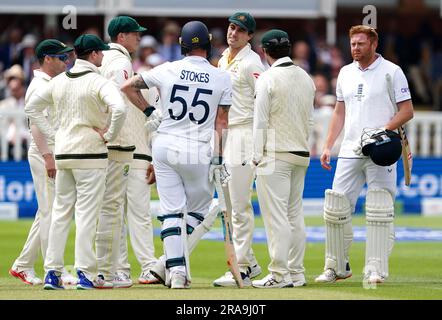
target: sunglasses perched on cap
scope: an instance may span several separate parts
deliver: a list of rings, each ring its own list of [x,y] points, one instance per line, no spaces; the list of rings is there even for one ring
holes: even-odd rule
[[[45,54],[44,56],[54,57],[59,59],[60,61],[65,62],[68,60],[69,56],[66,54]]]
[[[275,38],[268,40],[262,44],[264,48],[269,48],[283,46],[290,46],[290,42],[288,38],[287,38],[284,37],[279,39]]]

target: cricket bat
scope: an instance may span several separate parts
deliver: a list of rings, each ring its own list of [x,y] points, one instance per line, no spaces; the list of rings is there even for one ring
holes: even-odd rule
[[[215,175],[215,187],[218,195],[219,205],[221,213],[221,217],[223,229],[224,240],[225,250],[227,265],[233,276],[239,288],[243,288],[243,282],[237,261],[235,249],[233,244],[232,235],[231,214],[227,211],[225,199],[223,190],[221,184],[220,179],[220,175],[219,170],[216,170]]]
[[[403,126],[398,128],[398,132],[400,136],[402,145],[402,158],[404,174],[405,181],[405,185],[409,186],[411,182],[412,160],[412,155],[408,139],[405,130]],[[397,113],[398,110],[395,98],[393,85],[391,76],[388,73],[385,75],[387,84],[389,97],[392,104]]]

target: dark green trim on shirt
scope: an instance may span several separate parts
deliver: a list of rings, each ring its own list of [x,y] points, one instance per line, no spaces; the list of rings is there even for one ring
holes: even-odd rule
[[[68,71],[66,72],[66,76],[70,78],[77,78],[85,75],[94,71],[86,70],[88,71],[85,71],[77,73],[73,73]]]
[[[137,148],[134,146],[123,147],[119,146],[107,146],[108,150],[113,150],[125,152],[131,152],[135,150]]]
[[[133,158],[134,159],[141,160],[145,160],[151,162],[152,162],[152,157],[148,155],[134,153]]]
[[[98,154],[59,154],[55,155],[55,160],[65,160],[74,159],[78,160],[85,159],[106,159],[108,158],[108,154],[106,153],[102,153]]]

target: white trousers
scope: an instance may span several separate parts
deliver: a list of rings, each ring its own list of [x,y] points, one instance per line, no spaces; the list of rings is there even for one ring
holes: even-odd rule
[[[84,273],[89,280],[94,280],[97,274],[97,260],[93,245],[96,236],[97,222],[102,203],[105,186],[106,169],[63,169],[57,170],[56,181],[56,192],[49,235],[48,248],[44,266],[46,273],[50,270],[55,270],[62,273],[64,252],[72,218],[75,212],[76,235],[75,238],[75,268],[84,272]]]
[[[232,227],[233,231],[232,238],[236,252],[239,268],[244,272],[247,267],[256,265],[257,261],[252,250],[252,244],[254,228],[254,214],[251,199],[255,175],[255,171],[249,164],[252,151],[253,142],[252,125],[245,125],[243,126],[235,126],[229,129],[228,136],[225,148],[225,161],[231,175],[231,179],[228,184],[229,193],[231,204],[227,203],[227,210],[232,211]]]
[[[174,214],[187,213],[186,221],[181,218],[166,218],[162,224],[162,232],[171,231],[163,240],[166,259],[170,261],[185,258],[186,238],[186,223],[191,224],[193,228],[198,224],[193,217],[189,216],[189,212],[196,213],[204,217],[208,212],[214,193],[214,185],[209,183],[208,176],[211,153],[210,144],[191,141],[184,138],[178,138],[174,136],[158,135],[153,144],[152,149],[158,194],[160,199],[160,208],[162,216]],[[178,265],[172,268],[183,272],[186,270],[184,265]],[[180,230],[180,235],[176,234],[176,230]]]
[[[102,200],[102,208],[99,215],[95,244],[98,263],[98,272],[103,275],[106,280],[113,280],[119,260],[124,201],[127,188],[127,183],[130,169],[130,162],[122,162],[109,160],[106,175],[106,179],[104,196]]]
[[[371,159],[354,159],[338,158],[332,189],[337,192],[344,194],[347,197],[351,204],[353,212],[358,198],[365,183],[367,183],[368,189],[385,189],[390,192],[393,199],[395,198],[397,189],[396,184],[397,177],[396,164],[385,167],[374,164]]]
[[[263,163],[262,167],[270,165],[275,167],[273,174],[267,175],[260,175],[258,170],[258,174],[256,182],[259,202],[266,232],[269,254],[271,260],[268,269],[275,277],[279,282],[283,279],[290,281],[290,274],[304,273],[305,270],[303,264],[305,249],[306,236],[304,218],[302,208],[302,198],[304,187],[304,181],[307,167],[299,166],[284,161],[272,159]]]
[[[20,254],[13,264],[13,268],[20,271],[33,269],[35,263],[38,258],[40,249],[44,261],[48,244],[49,232],[51,221],[51,214],[55,193],[55,179],[48,178],[44,160],[36,146],[30,146],[28,153],[28,159],[33,180],[38,206],[34,221],[29,232],[28,237]]]
[[[143,272],[148,272],[153,264],[157,261],[154,254],[153,229],[150,206],[150,202],[151,186],[146,183],[146,169],[138,169],[130,168],[129,177],[127,185],[127,190],[125,200],[125,211],[123,227],[121,235],[120,254],[117,270],[130,275],[130,265],[128,261],[127,236],[127,228],[129,231],[131,244],[134,252]]]

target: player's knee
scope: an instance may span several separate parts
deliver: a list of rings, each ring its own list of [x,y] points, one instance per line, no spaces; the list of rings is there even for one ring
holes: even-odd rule
[[[384,189],[369,189],[367,193],[366,200],[366,220],[369,222],[392,222],[394,217],[394,203],[393,198],[391,194],[388,190]]]
[[[189,236],[199,224],[204,220],[204,216],[202,214],[195,212],[188,212],[186,219],[186,231]]]
[[[351,205],[349,200],[344,194],[334,191],[328,188],[325,192],[324,213],[324,219],[327,223],[336,224],[345,224],[351,221]]]

